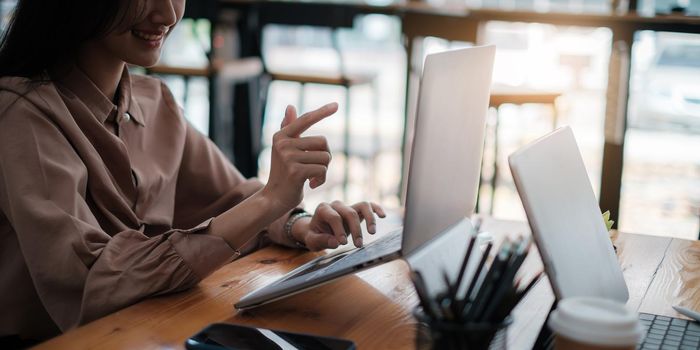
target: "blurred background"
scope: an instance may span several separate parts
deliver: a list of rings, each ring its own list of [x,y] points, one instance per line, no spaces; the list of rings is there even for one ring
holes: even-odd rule
[[[640,16],[659,23],[691,22],[700,11],[700,0],[673,1],[541,0],[428,0],[420,5],[382,0],[353,1],[330,0],[317,3],[347,4],[365,9],[347,19],[349,26],[318,26],[318,18],[290,20],[282,9],[272,14],[284,24],[272,23],[250,30],[264,15],[252,18],[248,7],[234,5],[232,11],[218,7],[212,12],[185,18],[166,43],[161,65],[145,73],[160,75],[172,89],[191,123],[205,134],[221,133],[225,136],[215,139],[237,164],[240,159],[235,150],[242,142],[241,134],[252,134],[254,174],[265,180],[269,170],[271,137],[279,126],[287,104],[305,112],[331,101],[340,102],[339,114],[315,126],[308,134],[323,134],[329,139],[334,155],[327,184],[316,190],[306,189],[305,206],[313,208],[322,201],[341,199],[348,201],[373,200],[391,207],[400,206],[404,132],[410,117],[422,60],[428,53],[476,44],[426,35],[407,43],[400,6],[435,9],[467,17],[470,8],[481,15],[478,44],[496,44],[497,50],[493,92],[538,93],[549,97],[546,102],[522,103],[504,102],[490,108],[478,211],[499,218],[521,220],[526,219],[507,165],[507,156],[516,149],[559,126],[570,125],[575,133],[597,196],[607,175],[603,170],[605,141],[616,137],[625,144],[616,168],[621,172],[617,217],[620,231],[697,239],[700,232],[700,36],[676,30],[635,30],[630,43],[628,105],[621,131],[617,130],[606,115],[614,36],[615,21]],[[521,16],[559,16],[556,25],[533,21],[499,20],[506,12]],[[5,28],[15,1],[0,1],[0,28]],[[565,18],[586,18],[590,16],[602,25],[573,26]],[[256,108],[238,109],[229,107],[235,99],[264,103]],[[252,33],[251,40],[242,40],[236,35]],[[250,120],[249,126],[232,120]],[[700,31],[697,19],[694,32]]]

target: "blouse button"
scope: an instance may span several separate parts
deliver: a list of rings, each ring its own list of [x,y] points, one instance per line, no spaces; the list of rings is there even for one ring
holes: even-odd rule
[[[118,122],[120,123],[125,122],[129,122],[131,118],[130,114],[127,112],[126,112],[118,118]]]

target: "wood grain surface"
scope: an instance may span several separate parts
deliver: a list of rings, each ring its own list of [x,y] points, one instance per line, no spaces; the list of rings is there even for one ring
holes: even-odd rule
[[[36,349],[183,349],[185,339],[210,323],[225,322],[351,339],[362,349],[414,349],[416,322],[411,314],[418,300],[407,277],[408,268],[403,261],[398,260],[342,278],[334,282],[251,311],[237,312],[232,305],[248,292],[265,285],[321,253],[311,253],[278,247],[268,247],[223,267],[190,291],[149,299],[40,344]],[[630,307],[643,311],[679,317],[671,308],[672,303],[700,310],[700,243],[682,240],[650,236],[616,233],[614,238],[626,280],[630,290]],[[514,322],[508,330],[509,349],[531,349],[554,299],[548,281],[543,279],[514,311]],[[481,229],[491,234],[496,244],[505,238],[529,234],[527,223],[484,219]],[[524,264],[523,276],[533,275],[543,269],[535,248]],[[394,218],[380,223],[380,230],[395,227],[400,221]]]
[[[615,244],[625,279],[627,284],[630,297],[627,305],[634,310],[639,310],[642,301],[645,296],[657,269],[658,269],[671,242],[671,238],[654,236],[640,235],[623,235],[615,234]]]
[[[640,306],[639,311],[676,317],[682,317],[672,309],[672,305],[680,305],[695,310],[700,309],[700,242],[677,239],[673,239],[665,252],[663,260],[657,269]]]

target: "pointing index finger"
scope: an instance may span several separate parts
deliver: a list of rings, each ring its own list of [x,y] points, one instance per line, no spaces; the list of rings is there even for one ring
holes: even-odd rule
[[[283,128],[283,132],[288,136],[293,137],[297,137],[313,125],[336,112],[338,108],[338,104],[334,102],[323,106],[320,108],[306,113]]]

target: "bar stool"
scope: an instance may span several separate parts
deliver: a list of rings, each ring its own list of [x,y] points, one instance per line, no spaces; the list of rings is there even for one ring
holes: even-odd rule
[[[228,61],[214,59],[207,67],[193,67],[175,66],[160,64],[145,69],[148,75],[177,76],[182,77],[184,85],[183,108],[187,108],[189,85],[191,78],[200,77],[208,79],[210,88],[210,104],[216,107],[216,102],[219,100],[216,95],[218,89],[215,86],[218,81],[225,84],[231,84],[242,81],[246,81],[261,76],[263,69],[260,59],[256,57],[245,58]]]
[[[493,160],[492,164],[493,170],[492,176],[489,180],[490,186],[490,191],[489,214],[493,214],[495,194],[499,173],[498,158],[499,160],[498,134],[499,122],[499,110],[502,105],[507,104],[521,105],[528,104],[539,104],[550,105],[552,109],[552,131],[557,127],[558,119],[556,101],[562,94],[558,92],[518,89],[518,90],[503,89],[503,90],[496,89],[491,92],[489,104],[489,108],[494,108],[496,112],[493,135]],[[480,175],[479,188],[479,194],[477,197],[476,211],[479,212],[479,204],[481,189],[483,183],[483,179]],[[483,168],[483,160],[482,162],[482,170]]]

